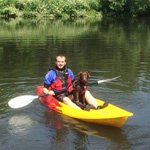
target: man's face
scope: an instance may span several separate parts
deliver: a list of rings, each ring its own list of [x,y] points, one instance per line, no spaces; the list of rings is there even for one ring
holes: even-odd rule
[[[58,56],[55,62],[56,66],[60,69],[62,69],[66,64],[66,62],[65,57],[62,57]]]

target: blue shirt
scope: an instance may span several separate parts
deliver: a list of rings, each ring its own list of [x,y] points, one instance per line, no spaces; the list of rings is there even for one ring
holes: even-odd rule
[[[45,77],[44,82],[45,83],[49,85],[54,82],[56,81],[56,76],[57,78],[56,73],[54,70],[50,70],[49,73],[48,71]],[[74,80],[74,76],[72,71],[69,69],[68,68],[68,72],[70,77],[72,81]]]

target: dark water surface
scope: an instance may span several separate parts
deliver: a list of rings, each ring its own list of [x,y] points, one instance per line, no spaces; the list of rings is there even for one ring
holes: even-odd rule
[[[93,149],[106,150],[141,150],[150,149],[150,70],[150,23],[149,18],[145,19],[123,19],[94,21],[89,19],[85,21],[81,20],[72,22],[27,20],[0,20],[0,137],[0,150],[33,150],[37,149],[42,150],[89,150]],[[54,65],[54,56],[59,53],[66,54],[68,67],[72,69],[76,78],[79,71],[90,71],[92,75],[88,81],[111,78],[118,76],[122,76],[118,80],[98,85],[89,86],[88,88],[95,97],[109,102],[124,109],[134,113],[134,116],[129,118],[125,124],[120,128],[116,128],[103,126],[87,123],[70,118],[51,110],[42,105],[36,100],[26,107],[14,110],[10,108],[7,104],[10,99],[17,96],[30,94],[36,96],[36,87],[43,84],[44,77],[49,68]]]

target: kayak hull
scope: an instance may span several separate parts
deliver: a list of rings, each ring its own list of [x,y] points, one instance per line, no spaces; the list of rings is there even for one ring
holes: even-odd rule
[[[69,106],[59,101],[52,96],[48,95],[49,96],[39,97],[39,99],[40,101],[50,108],[54,110],[70,117],[78,119],[84,121],[98,124],[110,126],[117,127],[121,127],[126,121],[128,117],[133,116],[133,113],[127,111],[111,104],[110,104],[106,107],[102,109],[97,110],[91,109],[90,111],[80,110]],[[37,89],[37,95],[42,95],[43,93],[43,86],[38,86]],[[101,106],[104,102],[102,100],[96,99],[96,100]]]

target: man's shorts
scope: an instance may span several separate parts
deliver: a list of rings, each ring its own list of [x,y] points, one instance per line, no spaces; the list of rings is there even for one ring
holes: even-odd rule
[[[61,93],[63,94],[55,95],[54,96],[55,98],[60,101],[63,102],[64,97],[68,96],[67,95],[66,93]]]
[[[67,90],[67,92],[59,94],[60,95],[54,95],[55,98],[60,101],[63,102],[64,97],[68,97],[71,93],[72,95],[72,91],[70,94]]]

